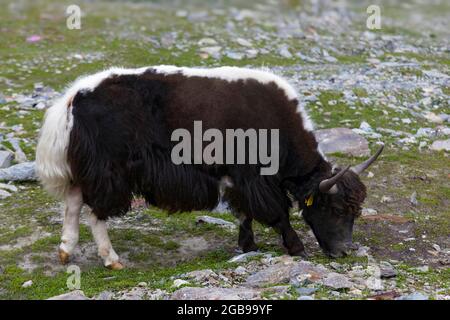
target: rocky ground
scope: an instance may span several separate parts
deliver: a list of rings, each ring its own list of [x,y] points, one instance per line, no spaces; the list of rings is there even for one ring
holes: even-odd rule
[[[0,178],[0,299],[43,299],[63,294],[57,298],[108,299],[448,299],[450,295],[449,281],[450,245],[449,235],[450,67],[449,35],[450,7],[448,1],[383,1],[381,30],[367,30],[366,23],[368,1],[231,1],[224,5],[198,1],[124,2],[80,2],[83,13],[81,30],[67,30],[65,11],[70,2],[30,1],[0,1],[4,9],[0,13]],[[68,270],[59,264],[56,253],[61,227],[61,204],[46,195],[35,180],[33,159],[37,135],[45,110],[70,81],[81,75],[114,65],[133,67],[154,64],[201,66],[235,65],[267,68],[286,77],[298,90],[302,103],[317,125],[317,136],[330,159],[342,165],[360,162],[383,141],[386,145],[384,154],[363,178],[369,190],[362,216],[355,224],[354,239],[360,246],[352,256],[331,260],[322,254],[312,234],[295,209],[291,214],[293,224],[305,243],[310,257],[304,261],[286,256],[275,233],[264,226],[255,225],[259,253],[241,255],[236,251],[237,231],[234,218],[226,212],[195,212],[168,216],[164,211],[147,207],[137,198],[130,215],[109,222],[111,239],[127,268],[116,273],[102,268],[84,217],[80,232],[80,246],[70,263],[81,268],[81,291],[67,288]]]

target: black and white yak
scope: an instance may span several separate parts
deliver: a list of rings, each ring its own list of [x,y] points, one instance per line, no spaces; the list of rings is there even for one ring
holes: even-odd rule
[[[67,262],[78,241],[80,211],[84,203],[91,207],[90,224],[103,264],[112,269],[119,269],[123,267],[109,240],[105,220],[109,217],[123,215],[129,210],[133,196],[143,196],[148,203],[172,212],[209,209],[215,208],[221,197],[227,201],[240,222],[238,243],[245,253],[256,249],[252,227],[253,219],[274,228],[282,237],[284,245],[290,255],[304,255],[304,246],[290,224],[289,211],[293,200],[298,201],[303,211],[303,218],[312,229],[324,253],[334,257],[346,254],[351,244],[354,219],[360,214],[362,204],[366,196],[366,188],[357,176],[378,157],[382,149],[364,163],[352,168],[334,169],[320,151],[312,131],[313,127],[308,116],[299,104],[295,89],[285,80],[269,72],[233,67],[225,67],[209,69],[168,66],[155,66],[137,69],[114,68],[78,79],[47,112],[37,148],[37,173],[43,185],[48,192],[65,200],[65,214],[59,253],[62,263]],[[192,131],[194,121],[202,121],[203,129],[279,129],[279,171],[273,175],[260,175],[261,164],[174,164],[171,159],[171,149],[175,146],[170,136],[175,129],[183,128]],[[225,191],[221,193],[224,178],[227,182]]]

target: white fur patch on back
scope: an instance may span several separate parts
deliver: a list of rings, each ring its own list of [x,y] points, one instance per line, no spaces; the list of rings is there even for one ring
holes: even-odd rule
[[[274,74],[274,73],[268,71],[253,69],[227,66],[215,68],[199,68],[179,67],[171,65],[161,65],[152,67],[156,72],[164,74],[174,74],[179,73],[188,77],[193,76],[222,79],[231,82],[246,79],[254,79],[261,83],[265,84],[273,82],[281,89],[284,91],[289,100],[298,100],[298,95],[294,88],[283,78]],[[298,104],[298,111],[302,118],[304,127],[307,131],[312,131],[314,128],[313,124],[302,105]]]

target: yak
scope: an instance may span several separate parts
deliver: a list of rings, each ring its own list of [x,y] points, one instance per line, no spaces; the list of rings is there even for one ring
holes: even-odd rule
[[[133,197],[141,196],[151,205],[173,212],[214,209],[221,199],[227,202],[240,222],[238,244],[244,252],[257,250],[252,227],[253,220],[271,227],[280,234],[285,248],[290,255],[305,255],[304,245],[290,223],[289,213],[294,201],[299,203],[304,220],[311,228],[320,246],[328,256],[337,257],[347,254],[352,244],[352,231],[355,218],[359,215],[367,190],[358,175],[377,159],[383,147],[367,160],[356,167],[334,168],[321,151],[313,133],[313,124],[299,101],[296,90],[284,79],[268,71],[235,67],[193,68],[161,65],[135,69],[113,68],[77,79],[47,111],[40,134],[36,152],[36,172],[43,186],[51,194],[65,201],[65,208],[59,256],[62,263],[67,263],[78,242],[80,212],[84,204],[90,207],[89,221],[99,254],[105,266],[111,269],[122,269],[123,265],[113,248],[107,232],[106,221],[109,217],[120,216],[129,211]],[[176,129],[183,129],[192,132],[196,121],[201,121],[204,129],[213,129],[223,132],[230,129],[278,130],[277,150],[279,167],[276,173],[269,175],[260,174],[262,163],[174,163],[170,153],[175,144],[171,136]]]

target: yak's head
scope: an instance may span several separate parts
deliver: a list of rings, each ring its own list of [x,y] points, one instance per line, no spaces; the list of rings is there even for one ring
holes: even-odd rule
[[[354,221],[361,213],[361,206],[366,196],[366,188],[358,176],[375,161],[384,148],[382,146],[372,157],[363,163],[352,168],[348,167],[344,169],[335,169],[331,177],[320,182],[318,186],[317,191],[308,196],[303,207],[303,216],[305,220],[311,228],[318,241],[319,244],[326,254],[332,257],[338,257],[346,255],[352,247],[352,233]]]

